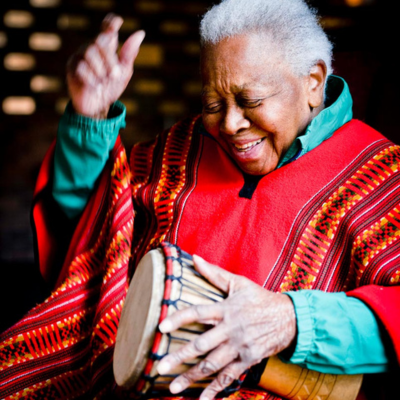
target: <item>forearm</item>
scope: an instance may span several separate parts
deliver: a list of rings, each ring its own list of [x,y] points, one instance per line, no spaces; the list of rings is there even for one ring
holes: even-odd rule
[[[328,293],[317,291],[306,290],[304,291],[286,293],[291,297],[296,309],[298,334],[297,343],[294,353],[288,361],[310,369],[325,373],[343,374],[374,373],[379,373],[388,371],[389,363],[378,322],[373,313],[363,302],[357,299],[347,297],[345,293]]]
[[[122,103],[116,102],[111,107],[108,120],[96,120],[76,114],[69,104],[60,122],[57,137],[57,142],[54,159],[54,173],[52,194],[55,200],[69,218],[73,218],[81,213],[86,204],[98,178],[102,171],[116,140],[120,129],[125,127],[125,118],[126,110]]]

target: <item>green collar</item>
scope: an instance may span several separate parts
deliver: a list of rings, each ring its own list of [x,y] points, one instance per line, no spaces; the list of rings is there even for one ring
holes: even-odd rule
[[[314,149],[325,140],[331,137],[336,130],[352,119],[352,107],[353,101],[347,84],[342,78],[332,75],[328,77],[326,93],[326,106],[311,122],[308,126],[304,134],[296,138],[279,164],[277,168],[282,166]]]

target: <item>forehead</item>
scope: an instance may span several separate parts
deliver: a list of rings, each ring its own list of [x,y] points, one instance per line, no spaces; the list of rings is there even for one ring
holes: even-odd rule
[[[202,49],[201,68],[204,90],[212,89],[216,85],[228,85],[231,87],[244,88],[250,86],[261,86],[274,84],[280,82],[284,73],[289,68],[286,62],[284,61],[280,51],[271,42],[266,36],[253,33],[254,34],[240,35],[224,39],[216,44],[208,44]]]

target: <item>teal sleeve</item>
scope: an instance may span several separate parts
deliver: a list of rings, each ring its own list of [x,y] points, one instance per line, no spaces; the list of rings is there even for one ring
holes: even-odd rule
[[[355,298],[347,297],[344,292],[330,293],[314,290],[305,290],[296,292],[286,292],[291,298],[294,304],[297,320],[298,336],[295,350],[288,362],[325,373],[340,374],[379,373],[388,371],[389,362],[381,336],[378,323],[372,311],[361,301]]]
[[[52,194],[55,200],[69,218],[73,218],[80,214],[84,208],[94,187],[96,181],[103,169],[114,145],[120,129],[125,127],[125,121],[126,109],[122,103],[116,101],[110,109],[109,118],[105,120],[96,120],[74,113],[72,106],[68,105],[65,112],[60,121],[54,159],[54,173]]]

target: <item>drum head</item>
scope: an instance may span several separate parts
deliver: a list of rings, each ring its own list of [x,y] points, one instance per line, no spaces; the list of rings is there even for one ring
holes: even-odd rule
[[[165,272],[165,262],[163,252],[158,248],[147,253],[139,263],[132,280],[124,304],[118,329],[114,353],[113,366],[115,379],[118,385],[130,390],[141,375],[145,367],[154,339],[159,320],[164,292]]]

